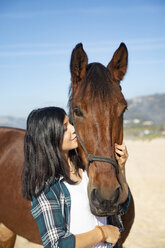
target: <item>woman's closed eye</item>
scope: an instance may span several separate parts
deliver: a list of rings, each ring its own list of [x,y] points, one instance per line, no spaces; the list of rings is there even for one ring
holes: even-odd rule
[[[64,132],[67,131],[67,123],[65,123],[63,128]]]

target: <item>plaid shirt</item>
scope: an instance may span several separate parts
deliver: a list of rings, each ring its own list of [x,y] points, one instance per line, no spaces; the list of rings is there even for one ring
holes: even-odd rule
[[[75,235],[69,232],[70,215],[71,201],[70,194],[67,188],[63,182],[62,177],[58,180],[54,180],[53,184],[48,188],[47,186],[38,198],[32,197],[32,203],[31,212],[38,225],[40,233],[44,248],[75,248]],[[130,199],[130,193],[129,196],[125,203],[121,205],[123,212],[122,214],[126,213],[129,205]],[[108,219],[108,224],[113,224],[110,217]],[[118,244],[116,244],[114,248],[118,248]],[[110,245],[106,247],[111,247]]]
[[[70,213],[71,201],[70,195],[68,190],[64,184],[61,179],[59,180],[54,180],[53,184],[48,188],[46,187],[44,191],[37,198],[33,197],[32,202],[31,212],[38,225],[43,244],[44,247],[47,248],[51,247],[52,248],[75,248],[75,236],[69,232]]]

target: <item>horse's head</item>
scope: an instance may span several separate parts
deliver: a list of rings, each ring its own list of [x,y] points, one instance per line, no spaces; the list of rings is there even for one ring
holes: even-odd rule
[[[121,144],[123,137],[123,114],[127,106],[127,104],[121,91],[120,82],[125,74],[127,69],[128,52],[124,43],[121,43],[119,48],[115,52],[111,61],[106,68],[101,63],[94,63],[88,64],[88,57],[83,49],[82,44],[78,44],[72,52],[70,67],[71,73],[71,100],[70,107],[73,112],[73,117],[80,137],[88,153],[97,156],[101,156],[108,157],[115,161],[115,143]],[[117,168],[110,162],[108,163],[104,161],[94,161],[90,163],[88,171],[89,180],[88,189],[88,193],[91,210],[93,214],[101,216],[114,214],[118,211],[118,207],[121,202],[122,196],[122,185],[118,178]],[[86,153],[79,143],[79,148],[80,154],[85,165],[87,166],[88,157]]]

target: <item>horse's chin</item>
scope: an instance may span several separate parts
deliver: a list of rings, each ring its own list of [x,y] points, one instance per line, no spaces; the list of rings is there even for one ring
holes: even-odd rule
[[[118,211],[118,207],[114,207],[110,209],[106,209],[105,211],[105,209],[97,208],[91,204],[90,205],[90,209],[93,215],[101,217],[110,216],[111,216],[115,215]]]

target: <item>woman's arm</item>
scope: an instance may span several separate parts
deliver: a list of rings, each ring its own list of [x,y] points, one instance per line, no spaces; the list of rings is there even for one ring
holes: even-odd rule
[[[75,244],[75,248],[89,248],[101,242],[103,242],[105,241],[112,244],[114,246],[117,242],[120,236],[120,234],[119,230],[116,226],[108,225],[103,225],[105,226],[101,226],[102,232],[99,227],[98,229],[97,227],[94,229],[88,232],[76,235],[75,234],[76,239]]]
[[[62,212],[61,205],[57,198],[56,198],[54,194],[53,196],[51,190],[47,193],[42,192],[40,196],[36,198],[33,198],[31,212],[36,222],[37,222],[40,234],[43,244],[44,248],[58,248],[60,247],[75,248],[75,235],[74,235],[66,230],[66,225]]]

